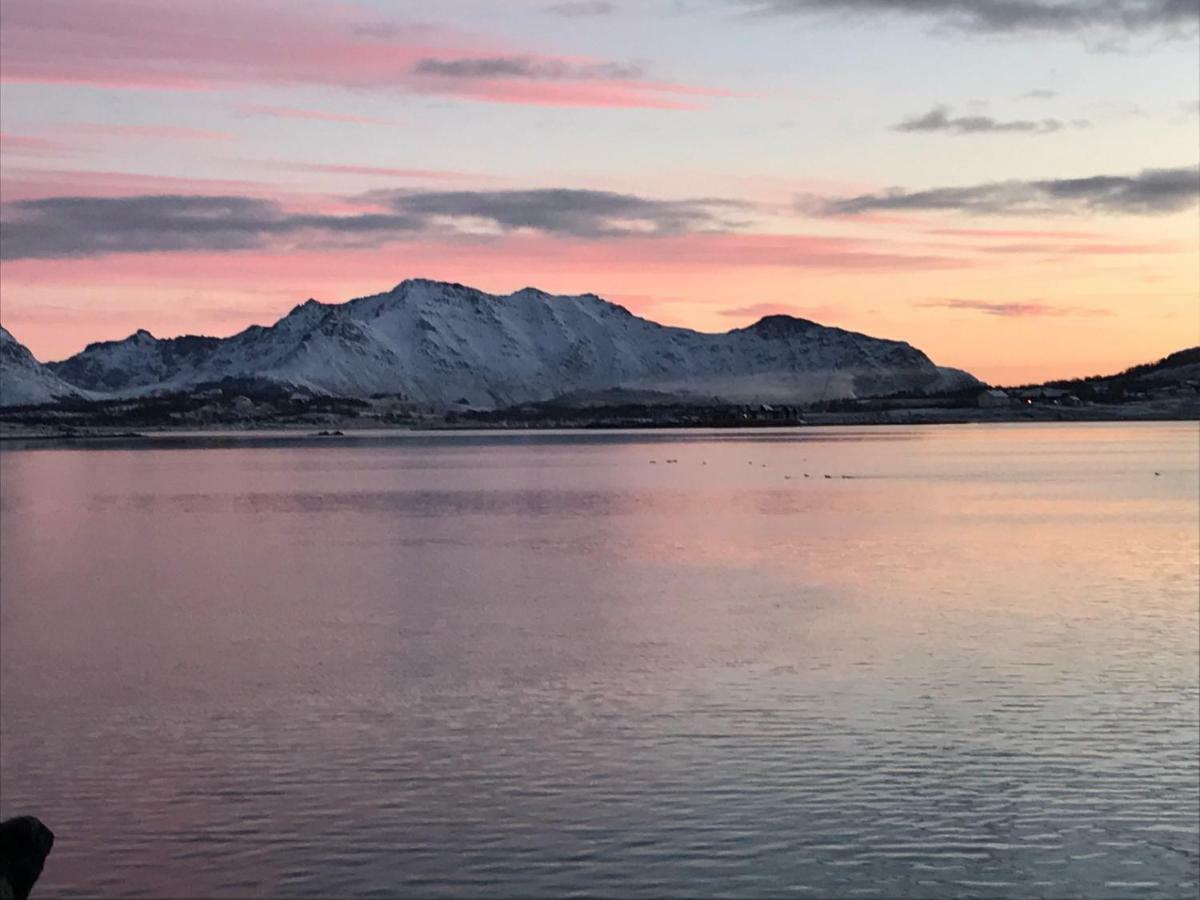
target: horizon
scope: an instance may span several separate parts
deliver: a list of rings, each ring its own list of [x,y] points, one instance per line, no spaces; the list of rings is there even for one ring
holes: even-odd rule
[[[719,334],[778,313],[912,344],[942,366],[965,369],[991,384],[1020,384],[1116,372],[1200,343],[1200,222],[1198,13],[1177,4],[1072,0],[1049,11],[1038,4],[897,4],[840,0],[711,0],[705,3],[546,2],[459,0],[433,10],[378,1],[256,0],[202,11],[184,3],[1,0],[4,24],[0,57],[3,322],[41,360],[63,360],[89,344],[134,334],[226,336],[277,320],[302,297],[358,298],[404,267],[499,295],[529,283],[558,296],[593,293],[659,323]]]

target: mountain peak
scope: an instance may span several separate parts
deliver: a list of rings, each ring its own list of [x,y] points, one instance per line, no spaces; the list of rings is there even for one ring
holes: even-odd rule
[[[432,279],[416,277],[414,278],[406,278],[396,285],[389,293],[405,293],[415,288],[463,291],[464,290],[473,290],[462,284]]]
[[[827,327],[810,320],[783,314],[771,314],[763,317],[744,330],[756,333],[764,337],[784,337],[798,335],[817,329]]]

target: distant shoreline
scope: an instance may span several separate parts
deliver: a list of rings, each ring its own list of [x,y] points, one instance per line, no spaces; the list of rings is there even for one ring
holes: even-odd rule
[[[1116,405],[1073,407],[1032,406],[1009,409],[917,408],[898,410],[808,413],[793,421],[724,421],[720,422],[627,420],[590,416],[581,409],[577,418],[526,422],[461,420],[453,423],[437,418],[405,424],[353,419],[321,423],[265,422],[195,424],[144,428],[87,426],[64,428],[49,423],[27,424],[0,421],[0,444],[15,442],[63,443],[153,440],[160,437],[180,440],[269,436],[287,439],[311,439],[315,442],[393,433],[408,434],[472,432],[520,433],[566,431],[576,432],[762,430],[802,431],[815,427],[923,426],[982,424],[1045,424],[1163,422],[1200,421],[1200,402],[1172,405],[1131,403]]]

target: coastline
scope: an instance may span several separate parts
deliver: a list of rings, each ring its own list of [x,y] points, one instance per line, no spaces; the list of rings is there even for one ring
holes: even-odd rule
[[[19,422],[0,420],[0,446],[17,442],[35,442],[39,444],[139,441],[160,438],[209,440],[217,438],[260,437],[322,441],[409,434],[466,432],[637,431],[772,430],[798,431],[827,427],[917,426],[988,424],[1114,423],[1200,421],[1200,401],[1166,403],[1156,402],[1068,407],[1038,405],[1003,408],[954,408],[922,407],[865,411],[803,412],[792,419],[676,418],[648,413],[642,416],[610,416],[599,410],[577,410],[573,415],[551,415],[519,421],[494,412],[486,417],[430,416],[400,423],[362,417],[345,417],[319,422],[231,421],[142,427],[93,425],[63,425],[50,421]]]

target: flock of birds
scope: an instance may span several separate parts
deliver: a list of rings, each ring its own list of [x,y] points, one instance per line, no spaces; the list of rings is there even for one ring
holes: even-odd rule
[[[831,480],[836,478],[846,480],[857,478],[858,476],[842,474],[837,476],[829,474],[824,474],[822,478]],[[676,464],[680,461],[676,458],[668,458],[662,461],[666,464]],[[793,475],[788,474],[784,474],[784,480],[792,480]],[[650,459],[648,464],[655,465],[659,462],[655,459]],[[812,476],[808,473],[803,473],[803,478],[809,478]],[[760,463],[760,468],[767,468],[767,463]],[[701,460],[700,465],[707,465],[707,460]],[[747,465],[754,465],[753,460],[748,460]],[[808,461],[806,458],[801,461]]]

